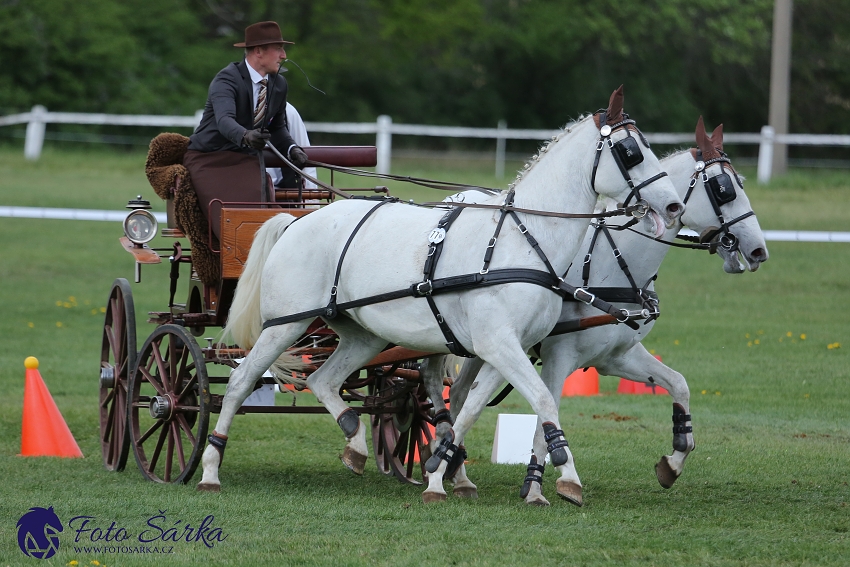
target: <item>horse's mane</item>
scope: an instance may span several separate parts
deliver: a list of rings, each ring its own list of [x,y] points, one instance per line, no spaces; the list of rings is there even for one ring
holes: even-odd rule
[[[591,114],[581,115],[576,119],[569,122],[564,126],[560,128],[560,132],[544,143],[539,147],[538,152],[531,157],[524,165],[522,169],[518,171],[514,181],[508,185],[508,189],[513,189],[523,178],[541,159],[546,152],[555,144],[568,134],[572,133],[572,129],[582,122],[593,116],[592,112]]]

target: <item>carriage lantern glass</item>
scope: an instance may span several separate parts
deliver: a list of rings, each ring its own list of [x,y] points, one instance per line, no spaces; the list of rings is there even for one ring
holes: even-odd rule
[[[147,243],[155,237],[157,232],[157,222],[153,214],[146,210],[139,209],[132,212],[126,217],[123,224],[124,232],[128,239],[135,244],[140,245]]]
[[[151,206],[149,201],[144,200],[140,194],[137,198],[129,201],[126,208],[133,210],[125,219],[123,225],[125,236],[132,242],[138,246],[145,244],[154,238],[157,232],[157,222],[153,214],[150,213]]]

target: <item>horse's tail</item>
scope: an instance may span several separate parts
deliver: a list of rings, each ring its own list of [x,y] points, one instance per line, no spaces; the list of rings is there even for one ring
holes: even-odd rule
[[[272,249],[288,226],[296,219],[289,214],[283,213],[273,217],[264,223],[255,235],[243,272],[239,279],[230,309],[226,326],[223,331],[223,336],[231,338],[236,344],[245,349],[253,348],[262,331],[262,320],[260,312],[260,287],[262,272]]]

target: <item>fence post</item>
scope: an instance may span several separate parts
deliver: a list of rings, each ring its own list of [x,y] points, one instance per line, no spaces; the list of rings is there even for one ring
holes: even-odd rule
[[[36,105],[31,108],[30,117],[26,131],[24,154],[25,159],[35,161],[39,159],[42,149],[45,131],[45,123],[47,111],[45,107],[41,105]]]
[[[391,158],[392,136],[391,128],[392,126],[392,120],[390,116],[386,115],[380,115],[377,119],[377,134],[376,138],[377,154],[377,164],[376,169],[377,173],[386,174],[390,174]]]
[[[499,134],[497,137],[496,160],[495,167],[495,174],[497,179],[503,179],[505,171],[505,157],[506,139],[502,131],[507,129],[507,122],[503,119],[498,121],[497,129],[499,130]]]
[[[759,184],[766,184],[770,182],[773,163],[773,153],[774,147],[775,131],[772,126],[766,125],[761,128],[761,138],[759,146],[757,173],[757,180]]]

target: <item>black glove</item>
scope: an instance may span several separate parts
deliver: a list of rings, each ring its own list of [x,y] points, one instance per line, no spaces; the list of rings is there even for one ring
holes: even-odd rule
[[[290,161],[297,167],[301,170],[303,168],[309,158],[302,148],[297,146],[293,146],[289,152]]]
[[[261,150],[265,147],[266,141],[270,139],[270,133],[262,131],[259,128],[254,130],[247,130],[243,136],[243,145],[259,150]]]

